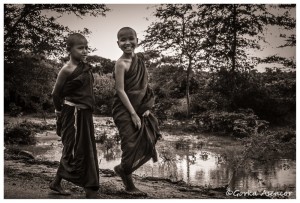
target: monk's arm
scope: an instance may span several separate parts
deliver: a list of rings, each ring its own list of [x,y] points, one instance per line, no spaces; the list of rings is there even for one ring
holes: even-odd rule
[[[61,95],[61,92],[62,90],[67,77],[69,75],[68,71],[64,68],[62,68],[59,73],[55,84],[52,92],[52,96],[54,105],[56,111],[61,111],[63,103],[63,99]]]
[[[120,99],[131,115],[132,120],[135,126],[139,128],[140,128],[141,124],[140,119],[136,113],[124,89],[124,84],[125,66],[122,62],[117,62],[116,65],[115,70],[115,74],[116,86],[115,84],[116,91]]]

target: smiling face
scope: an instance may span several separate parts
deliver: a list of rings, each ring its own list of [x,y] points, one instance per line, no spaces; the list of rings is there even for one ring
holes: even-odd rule
[[[129,54],[133,53],[136,47],[137,47],[138,41],[136,34],[136,33],[133,29],[129,28],[125,29],[121,29],[118,34],[118,45],[119,47],[124,53]]]

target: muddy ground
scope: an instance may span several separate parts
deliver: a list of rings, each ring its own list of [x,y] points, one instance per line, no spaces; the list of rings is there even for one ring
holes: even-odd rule
[[[25,155],[6,149],[5,151],[4,174],[4,199],[55,199],[59,198],[70,199],[77,199],[86,198],[83,189],[63,180],[63,186],[72,193],[70,196],[64,196],[58,195],[49,189],[48,185],[54,176],[59,162],[42,161],[36,160]],[[170,198],[180,199],[185,198],[191,199],[198,198],[200,199],[231,198],[226,196],[226,188],[212,188],[194,187],[186,185],[184,182],[177,182],[173,183],[166,179],[162,179],[149,177],[144,178],[136,176],[133,177],[137,187],[148,194],[147,196],[132,195],[125,192],[121,180],[113,171],[100,169],[100,189],[98,195],[98,199],[141,198],[149,198],[153,199],[157,198],[161,199]]]

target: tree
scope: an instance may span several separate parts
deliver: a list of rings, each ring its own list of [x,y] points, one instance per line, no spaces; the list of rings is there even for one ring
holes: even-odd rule
[[[190,117],[190,94],[189,90],[190,86],[190,76],[193,68],[200,67],[195,65],[202,62],[203,58],[201,51],[204,47],[203,38],[205,38],[205,34],[200,23],[200,19],[195,5],[186,4],[182,5],[170,4],[162,5],[157,8],[154,14],[158,21],[152,23],[147,29],[145,38],[141,44],[148,49],[157,49],[155,50],[170,52],[180,59],[179,64],[183,66],[186,73],[186,81],[187,117]]]
[[[274,7],[286,11],[282,14],[284,15],[280,15],[276,16],[276,22],[275,24],[283,27],[288,30],[294,30],[296,25],[296,20],[294,16],[292,16],[291,11],[291,9],[296,9],[296,4],[281,4],[273,6]],[[288,37],[284,36],[286,42],[285,44],[280,46],[280,48],[288,46],[296,46],[296,35],[292,33]]]
[[[5,107],[7,111],[10,103],[15,104],[27,111],[39,111],[51,106],[49,100],[49,96],[55,80],[55,75],[58,71],[59,64],[49,58],[56,57],[64,52],[66,46],[64,44],[66,36],[72,31],[66,26],[61,25],[55,20],[65,13],[70,14],[74,14],[79,17],[87,15],[98,16],[104,16],[109,9],[104,4],[13,4],[4,4],[4,71]],[[51,11],[53,16],[47,15],[47,11]],[[83,33],[89,33],[88,29],[83,29]]]
[[[214,5],[199,5],[198,8],[202,17],[202,22],[206,23],[206,28],[212,37],[213,40],[208,40],[209,47],[206,48],[210,69],[216,72],[223,72],[222,74],[226,76],[226,81],[224,81],[223,88],[228,90],[228,96],[232,102],[234,96],[238,90],[238,83],[242,84],[244,81],[238,81],[238,74],[244,72],[248,72],[254,68],[260,61],[260,59],[253,57],[249,57],[247,50],[252,49],[261,49],[260,43],[265,40],[263,31],[267,25],[277,25],[286,28],[292,29],[295,25],[295,20],[294,20],[288,16],[287,11],[282,15],[280,14],[276,15],[271,10],[271,6],[263,4],[244,4],[240,5],[234,4],[216,4]],[[294,6],[283,6],[279,9],[290,9]],[[228,74],[224,74],[224,70],[228,72]],[[231,107],[235,108],[234,102]]]
[[[52,55],[56,56],[64,51],[65,46],[64,45],[66,35],[72,31],[68,27],[60,24],[56,21],[63,13],[74,14],[78,17],[89,15],[94,16],[105,16],[105,12],[109,10],[105,5],[101,4],[26,4],[22,5],[18,4],[4,4],[4,52],[5,60],[14,60],[14,57],[18,56],[19,52],[29,52],[33,54],[39,54]],[[46,15],[47,10],[48,11],[56,12],[58,17]],[[90,32],[86,28],[83,32],[86,34]]]
[[[271,55],[273,56],[269,56],[258,61],[261,63],[273,63],[282,64],[284,67],[292,69],[296,69],[296,64],[292,59],[288,59],[284,57],[281,57],[277,55]]]
[[[14,104],[21,107],[28,112],[40,112],[52,106],[51,103],[51,99],[50,95],[55,81],[55,76],[59,70],[58,64],[53,61],[39,55],[23,54],[18,60],[13,63],[9,63],[4,66],[4,81],[5,93],[4,97],[5,101],[5,110],[9,110],[9,105]]]
[[[280,4],[282,5],[272,6],[273,7],[286,11],[281,15],[276,16],[274,24],[282,27],[286,30],[295,30],[296,21],[294,17],[292,16],[290,11],[291,9],[295,9],[295,4],[290,4],[292,5],[286,4]],[[296,65],[295,58],[288,59],[290,58],[281,57],[277,55],[272,55],[267,57],[260,60],[259,62],[262,63],[275,63],[283,65],[283,67],[290,69],[296,69]],[[285,39],[285,43],[279,46],[278,48],[293,47],[297,46],[296,45],[296,37],[295,32],[290,32],[290,35],[287,36],[286,34],[280,34],[280,37]]]
[[[92,55],[87,57],[87,62],[88,62],[94,66],[93,71],[101,74],[105,74],[112,73],[114,69],[115,61],[111,61],[110,59],[104,58],[96,55]]]

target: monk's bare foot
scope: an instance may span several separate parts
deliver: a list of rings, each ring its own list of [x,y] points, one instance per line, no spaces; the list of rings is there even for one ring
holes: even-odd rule
[[[114,167],[114,170],[117,175],[121,177],[122,180],[125,187],[126,189],[128,186],[127,179],[126,175],[123,170],[121,166],[119,165],[118,165]]]
[[[49,188],[54,191],[61,195],[71,195],[71,193],[63,189],[59,183],[58,185],[53,182],[52,181],[49,185]]]
[[[86,194],[86,198],[89,199],[97,199],[98,195],[97,196],[97,191],[86,188],[84,188]]]
[[[142,191],[137,188],[136,187],[133,182],[132,175],[133,174],[130,174],[126,176],[127,181],[127,185],[126,190],[128,193],[136,195],[147,196],[147,193],[146,193]]]
[[[135,187],[131,188],[126,188],[126,192],[133,195],[146,196],[147,196],[147,193],[144,192]]]

